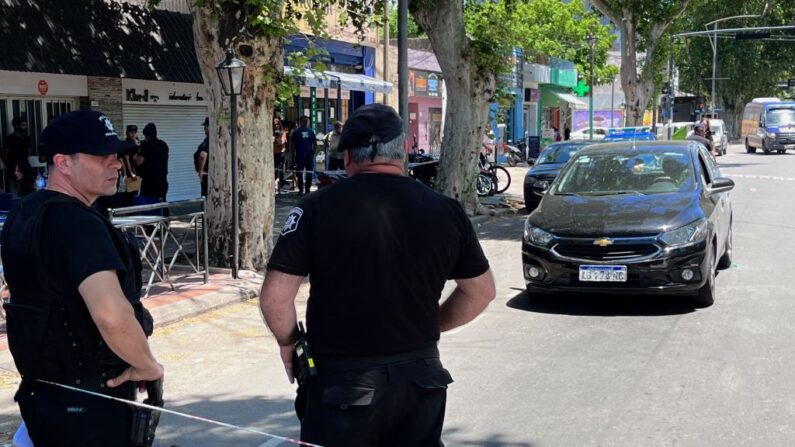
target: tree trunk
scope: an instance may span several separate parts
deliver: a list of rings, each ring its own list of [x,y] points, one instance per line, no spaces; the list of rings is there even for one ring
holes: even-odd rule
[[[272,112],[275,107],[275,75],[280,74],[283,66],[283,50],[279,40],[245,37],[232,12],[214,18],[207,9],[193,6],[194,30],[198,57],[205,82],[209,86],[210,128],[209,175],[207,205],[207,219],[209,238],[210,264],[217,266],[229,266],[233,247],[231,168],[231,130],[237,131],[239,227],[239,264],[241,269],[263,270],[272,249],[271,233],[274,219],[274,166],[272,152]],[[230,97],[224,95],[215,67],[225,56],[225,49],[232,46],[248,67],[245,72],[242,95],[236,97],[238,115],[236,123],[231,123]],[[241,45],[249,45],[253,50],[252,54],[241,55]]]
[[[484,128],[487,124],[489,102],[495,93],[496,81],[494,74],[479,69],[476,63],[475,54],[465,33],[462,2],[458,0],[442,0],[438,1],[412,1],[412,16],[426,33],[439,63],[448,94],[445,121],[445,128],[441,152],[439,174],[437,178],[437,190],[446,195],[459,201],[467,213],[472,215],[477,212],[479,203],[475,189],[478,155],[481,149]]]
[[[622,62],[620,70],[621,83],[625,98],[626,115],[625,122],[627,126],[643,126],[644,113],[651,99],[654,88],[653,75],[649,73],[642,78],[638,72],[637,47],[637,29],[636,18],[629,12],[625,10],[623,23],[619,26],[622,45]],[[647,57],[653,53],[653,44],[649,44]]]

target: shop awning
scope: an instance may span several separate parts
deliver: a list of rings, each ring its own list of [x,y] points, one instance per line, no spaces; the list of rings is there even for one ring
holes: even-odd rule
[[[341,72],[328,71],[321,73],[316,73],[304,68],[303,79],[303,84],[311,87],[326,88],[336,88],[336,82],[340,82],[342,89],[358,91],[378,93],[389,93],[392,89],[391,83],[368,76],[360,74],[340,73]],[[286,65],[284,68],[285,75],[291,73],[294,69]]]
[[[558,98],[563,101],[573,105],[576,107],[588,107],[588,105],[574,96],[570,94],[557,92],[551,92]]]

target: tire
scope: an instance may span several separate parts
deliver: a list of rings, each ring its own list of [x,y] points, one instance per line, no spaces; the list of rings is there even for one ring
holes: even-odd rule
[[[476,191],[478,195],[482,197],[489,195],[494,187],[493,182],[490,176],[482,174],[478,174],[476,181]]]
[[[507,164],[512,167],[515,167],[517,164],[517,160],[514,155],[510,154],[507,158]]]
[[[711,306],[714,303],[716,272],[715,264],[716,250],[714,246],[709,252],[708,265],[708,278],[705,284],[699,289],[694,301],[695,305],[702,308]]]
[[[494,180],[496,193],[501,194],[505,192],[509,187],[511,183],[511,177],[509,171],[505,168],[501,166],[497,165],[492,165],[488,170],[492,175]]]
[[[786,150],[778,150],[777,153],[780,154],[785,154],[786,152]]]
[[[750,146],[748,141],[746,138],[745,143],[745,148],[747,153],[754,153],[756,152],[756,148]]]
[[[733,226],[731,223],[728,233],[726,243],[725,250],[718,262],[717,267],[720,270],[722,270],[730,268],[732,264],[732,258],[733,236]]]
[[[767,148],[767,145],[766,145],[763,140],[762,147],[763,153],[767,155],[768,153],[769,155],[771,151]]]

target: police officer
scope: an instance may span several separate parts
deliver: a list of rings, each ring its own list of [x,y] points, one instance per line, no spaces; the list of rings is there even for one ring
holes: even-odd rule
[[[391,108],[377,103],[358,108],[345,124],[339,144],[349,178],[303,199],[289,214],[270,260],[259,300],[265,321],[277,340],[289,380],[293,382],[293,350],[297,337],[294,299],[304,277],[308,275],[311,287],[307,310],[307,339],[318,374],[299,387],[296,405],[302,440],[327,446],[440,445],[446,400],[446,387],[453,380],[440,362],[437,344],[441,333],[472,321],[496,295],[493,276],[470,222],[458,203],[407,177],[404,170],[405,151],[402,119]],[[439,299],[447,279],[456,280],[457,288],[440,306]],[[344,248],[337,250],[328,249],[330,243]]]
[[[61,388],[41,381],[45,380],[122,398],[135,398],[136,384],[163,379],[163,369],[151,352],[146,338],[152,332],[152,319],[140,303],[141,276],[138,253],[102,214],[90,207],[98,197],[115,193],[117,172],[122,167],[117,155],[129,148],[129,144],[119,140],[109,119],[101,112],[82,110],[61,115],[45,128],[42,137],[50,173],[48,187],[23,199],[9,215],[2,236],[2,258],[11,298],[6,307],[9,346],[16,365],[23,378],[15,398],[35,446],[129,446],[131,437],[132,409],[125,404]]]

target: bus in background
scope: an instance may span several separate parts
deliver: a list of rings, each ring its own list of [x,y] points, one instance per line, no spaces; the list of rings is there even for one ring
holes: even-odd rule
[[[788,150],[795,150],[795,102],[783,102],[776,98],[756,98],[745,106],[741,128],[741,135],[744,139],[746,151],[754,154],[759,147],[766,154],[775,151],[781,154]]]

